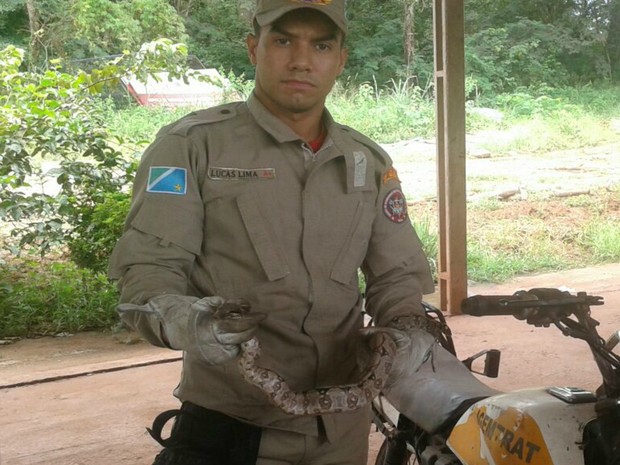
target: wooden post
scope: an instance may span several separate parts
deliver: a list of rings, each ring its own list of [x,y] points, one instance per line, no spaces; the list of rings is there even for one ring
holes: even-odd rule
[[[439,251],[438,264],[439,296],[441,309],[450,314],[460,314],[460,302],[467,296],[466,195],[465,101],[464,46],[464,0],[434,0],[435,74],[437,137],[437,164],[439,231]]]

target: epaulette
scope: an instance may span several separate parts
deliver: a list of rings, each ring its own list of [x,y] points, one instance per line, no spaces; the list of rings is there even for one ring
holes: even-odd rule
[[[184,136],[188,135],[189,131],[194,127],[207,124],[211,124],[231,119],[237,115],[240,102],[235,102],[217,106],[202,110],[195,111],[168,125],[163,127],[158,133],[158,135],[165,134],[171,134]]]
[[[362,144],[371,150],[372,153],[381,158],[384,163],[390,165],[392,164],[392,160],[389,154],[377,143],[371,139],[367,136],[352,128],[346,125],[338,124],[338,125],[343,131],[347,133],[356,141]]]

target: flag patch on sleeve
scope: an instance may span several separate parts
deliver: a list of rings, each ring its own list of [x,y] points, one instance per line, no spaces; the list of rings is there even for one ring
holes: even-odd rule
[[[147,186],[146,191],[150,193],[158,193],[182,195],[186,195],[187,183],[187,170],[183,168],[173,167],[150,167],[148,183]]]

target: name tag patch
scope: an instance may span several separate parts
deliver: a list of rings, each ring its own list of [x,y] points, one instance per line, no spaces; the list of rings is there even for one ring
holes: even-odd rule
[[[394,189],[387,194],[383,202],[383,210],[385,215],[394,223],[403,223],[408,217],[406,200],[404,195],[400,189]]]
[[[149,176],[146,191],[150,193],[159,193],[181,195],[185,195],[187,188],[187,170],[183,168],[173,167],[154,167],[149,168]]]
[[[234,168],[212,167],[208,169],[208,178],[215,180],[228,180],[239,181],[262,180],[272,180],[276,177],[274,168],[264,168],[252,169]]]

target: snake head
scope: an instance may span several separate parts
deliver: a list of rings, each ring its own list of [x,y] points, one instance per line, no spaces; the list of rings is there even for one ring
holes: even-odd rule
[[[224,300],[216,309],[214,314],[215,318],[224,319],[236,319],[241,317],[247,314],[251,311],[251,306],[249,302],[244,299],[235,299],[233,300]]]

